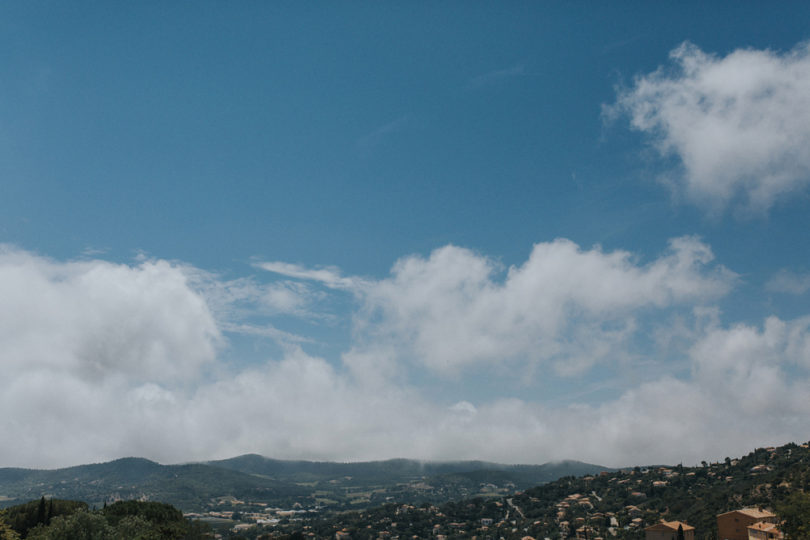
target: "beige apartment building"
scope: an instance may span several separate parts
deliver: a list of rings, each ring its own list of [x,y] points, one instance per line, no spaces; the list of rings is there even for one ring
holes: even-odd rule
[[[645,528],[645,540],[678,540],[678,528],[682,527],[684,540],[694,540],[695,536],[695,528],[683,522],[674,521],[662,522]]]
[[[776,524],[777,520],[776,516],[767,510],[754,508],[745,508],[724,513],[717,516],[718,536],[718,540],[749,540],[749,527],[757,523],[765,523]]]

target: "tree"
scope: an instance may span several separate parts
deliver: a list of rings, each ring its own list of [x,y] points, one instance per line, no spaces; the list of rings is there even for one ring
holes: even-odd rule
[[[143,517],[135,515],[126,516],[120,520],[115,528],[118,537],[136,540],[160,540],[165,538],[157,527],[152,523]]]
[[[47,514],[45,498],[43,495],[40,500],[36,516],[36,524],[45,524],[47,520]]]
[[[23,504],[6,508],[3,512],[5,523],[25,539],[29,530],[39,525],[46,525],[56,517],[62,515],[68,515],[79,510],[87,510],[87,504],[79,501],[74,501],[49,499],[46,508],[43,498],[39,500],[33,500]]]
[[[120,501],[106,507],[101,513],[112,527],[117,528],[123,523],[126,518],[139,518],[126,521],[125,525],[130,528],[142,527],[143,533],[143,538],[150,538],[151,530],[156,531],[163,538],[182,538],[189,533],[190,523],[184,517],[181,511],[168,504],[155,502],[127,501]],[[149,523],[150,530],[143,529],[143,523]],[[128,536],[118,536],[123,539]]]
[[[786,538],[791,540],[802,539],[810,537],[810,495],[800,492],[795,492],[787,499],[780,504],[776,506],[776,512],[782,522],[782,532],[785,534]]]
[[[32,540],[57,540],[66,539],[115,540],[120,538],[100,513],[80,510],[70,515],[53,518],[51,526],[39,525],[30,531],[26,538]]]
[[[679,524],[677,532],[677,540],[684,540],[684,535],[683,526],[680,524]]]

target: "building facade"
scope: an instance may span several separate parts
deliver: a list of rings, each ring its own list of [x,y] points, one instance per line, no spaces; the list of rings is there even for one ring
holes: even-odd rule
[[[645,528],[645,540],[679,540],[678,535],[679,528],[682,528],[684,540],[694,540],[695,536],[695,528],[683,522],[675,521],[669,522],[662,522]]]
[[[748,540],[749,536],[748,527],[760,522],[775,524],[777,520],[776,516],[767,510],[754,508],[745,508],[724,513],[717,516],[718,536],[718,540]]]

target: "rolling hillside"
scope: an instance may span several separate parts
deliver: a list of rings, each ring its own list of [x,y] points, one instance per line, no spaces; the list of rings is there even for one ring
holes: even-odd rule
[[[85,465],[55,470],[0,469],[0,505],[6,507],[43,496],[84,501],[89,504],[101,506],[104,502],[135,499],[167,502],[187,511],[205,509],[218,497],[271,501],[290,504],[299,500],[306,500],[310,491],[294,484],[202,464],[172,465],[162,465],[142,458],[125,458],[106,463]]]
[[[225,460],[208,462],[209,465],[280,480],[296,482],[326,481],[348,477],[359,483],[398,483],[421,479],[453,475],[466,476],[475,481],[485,481],[484,477],[475,478],[475,474],[482,475],[485,471],[489,481],[514,483],[521,488],[542,484],[564,476],[577,476],[611,470],[601,466],[575,461],[552,462],[541,465],[510,465],[479,461],[431,462],[403,459],[366,462],[350,462],[346,463],[332,462],[290,461],[270,459],[254,454],[249,454]]]
[[[482,494],[501,495],[553,480],[561,476],[594,473],[606,470],[602,467],[572,461],[542,465],[505,465],[476,461],[466,462],[426,463],[401,459],[372,462],[343,463],[275,460],[256,455],[246,455],[222,461],[177,465],[163,465],[141,458],[126,458],[104,463],[49,470],[9,468],[0,469],[0,507],[7,507],[44,496],[82,501],[99,506],[111,501],[132,499],[167,502],[187,512],[255,505],[277,507],[290,507],[297,503],[304,507],[358,508],[393,500],[408,502],[444,502]]]

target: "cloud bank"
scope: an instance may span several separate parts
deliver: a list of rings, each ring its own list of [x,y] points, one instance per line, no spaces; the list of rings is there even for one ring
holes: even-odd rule
[[[408,371],[463,378],[479,364],[494,365],[502,361],[537,363],[542,377],[570,377],[617,355],[627,359],[632,370],[638,357],[630,354],[641,318],[674,309],[699,310],[706,300],[726,294],[737,279],[731,271],[713,262],[710,247],[693,237],[674,239],[660,257],[645,263],[626,251],[585,250],[565,239],[536,245],[525,263],[504,270],[490,258],[450,245],[425,257],[411,256],[396,262],[389,275],[357,291],[355,339],[340,361],[317,358],[287,340],[283,355],[243,365],[229,365],[220,355],[247,299],[271,289],[249,280],[223,281],[190,266],[160,260],[118,265],[101,260],[60,262],[6,246],[0,253],[0,405],[4,412],[0,424],[6,443],[0,450],[0,463],[12,466],[58,466],[137,455],[168,462],[225,457],[252,451],[280,458],[360,460],[401,456],[425,459],[477,459],[529,463],[571,458],[613,465],[717,459],[754,446],[803,438],[810,429],[810,318],[783,320],[770,316],[760,325],[721,326],[713,317],[696,317],[684,355],[689,375],[663,373],[641,380],[600,404],[557,405],[547,400],[514,399],[508,386],[497,396],[481,400],[474,391],[456,404],[427,393],[408,377]],[[294,272],[305,282],[313,275],[301,268]],[[335,279],[321,278],[327,291]]]
[[[620,90],[615,105],[606,108],[607,116],[628,115],[632,128],[645,134],[662,156],[677,158],[681,170],[673,172],[669,180],[691,200],[716,211],[735,206],[762,214],[779,200],[806,188],[810,180],[810,69],[810,44],[804,43],[785,53],[766,50],[740,49],[722,57],[706,53],[687,41],[670,53],[671,65],[662,67],[655,72],[637,77],[630,88]]]

